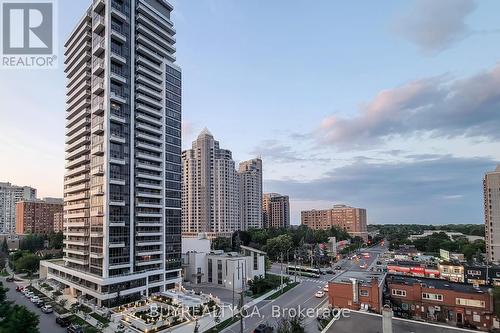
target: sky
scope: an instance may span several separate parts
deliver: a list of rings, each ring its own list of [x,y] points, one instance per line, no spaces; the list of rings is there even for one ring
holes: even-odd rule
[[[300,210],[321,209],[340,203],[367,208],[368,223],[483,223],[482,176],[500,162],[500,2],[493,0],[330,1],[280,0],[270,1],[198,0],[171,0],[175,8],[172,17],[177,33],[177,62],[183,70],[183,147],[187,149],[202,129],[207,127],[223,147],[232,150],[236,162],[261,155],[264,165],[264,190],[290,195],[292,224],[300,224]],[[65,80],[61,56],[57,70],[0,70],[0,181],[37,187],[39,196],[62,197],[64,165]],[[58,28],[60,56],[63,52],[63,42],[91,2],[87,0],[59,0]]]

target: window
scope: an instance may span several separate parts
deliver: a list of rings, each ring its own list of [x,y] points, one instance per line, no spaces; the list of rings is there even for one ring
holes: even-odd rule
[[[406,290],[394,289],[393,288],[391,292],[393,296],[406,297]]]
[[[456,298],[456,304],[459,305],[474,307],[486,308],[485,307],[485,302],[481,300],[476,300],[460,298]]]
[[[422,293],[422,299],[428,300],[439,301],[443,301],[443,295],[441,294],[426,293]]]
[[[256,253],[254,253],[253,262],[254,270],[258,270],[258,254]]]
[[[208,259],[208,275],[207,273],[208,277],[208,283],[212,283],[213,282],[212,277],[213,272],[212,271],[212,259]]]
[[[360,290],[360,296],[369,296],[369,291],[367,290]]]

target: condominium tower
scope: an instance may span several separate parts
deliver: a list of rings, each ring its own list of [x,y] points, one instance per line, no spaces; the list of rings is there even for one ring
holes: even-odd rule
[[[264,228],[288,228],[290,225],[290,212],[289,197],[275,193],[266,193],[263,197],[263,224]]]
[[[262,173],[262,160],[259,158],[246,161],[240,162],[238,171],[240,188],[239,192],[240,198],[240,208],[241,230],[247,230],[253,228],[262,228],[263,224],[262,215],[262,198],[263,194]]]
[[[231,151],[225,149],[221,149],[219,143],[208,130],[204,129],[192,144],[192,148],[184,151],[182,155],[183,167],[182,192],[182,232],[185,237],[196,237],[200,233],[204,233],[210,238],[219,236],[230,237],[234,231],[262,227],[262,160],[256,159],[242,162],[239,166],[239,171],[236,171]]]
[[[181,212],[181,70],[175,63],[175,31],[170,15],[173,8],[166,0],[94,0],[65,43],[65,72],[67,77],[66,148],[66,172],[64,182],[64,262],[43,262],[47,276],[66,285],[74,296],[84,295],[98,304],[109,306],[175,287],[180,282],[181,254],[180,224]]]
[[[487,172],[484,177],[483,181],[484,197],[485,227],[486,253],[488,262],[493,263],[500,263],[500,165],[497,166],[495,171]]]
[[[183,167],[182,194],[182,233],[187,236],[194,236],[202,232],[215,235],[228,236],[234,231],[240,229],[239,190],[239,181],[231,151],[220,148],[219,143],[208,130],[204,129],[192,144],[192,148],[184,151],[182,155]]]
[[[366,209],[360,208],[356,208],[344,205],[334,205],[332,209],[303,211],[301,213],[301,224],[315,230],[325,230],[334,227],[338,227],[348,232],[353,237],[359,236],[360,237],[367,241],[368,237],[367,230],[367,220]]]
[[[16,228],[16,203],[23,200],[31,200],[36,199],[36,189],[26,186],[17,186],[7,182],[0,182],[0,233],[5,233],[7,234],[14,233]]]

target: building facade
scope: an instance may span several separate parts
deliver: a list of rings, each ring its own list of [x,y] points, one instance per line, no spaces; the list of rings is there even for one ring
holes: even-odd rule
[[[221,149],[219,143],[208,130],[204,129],[193,143],[191,149],[183,151],[182,156],[183,169],[182,186],[182,232],[184,237],[197,237],[200,232],[213,236],[229,237],[235,231],[262,227],[262,161],[258,158],[247,161],[241,162],[237,172],[231,151],[225,149]]]
[[[263,226],[262,206],[263,202],[263,185],[262,162],[261,158],[257,158],[246,161],[240,163],[238,172],[239,178],[239,184],[240,188],[239,192],[240,200],[240,208],[241,230],[247,230],[253,228],[262,228]]]
[[[170,16],[173,8],[166,0],[94,0],[65,43],[65,70],[67,78],[66,147],[66,172],[64,182],[64,261],[42,262],[46,276],[65,284],[75,296],[85,296],[103,305],[112,305],[118,299],[122,302],[176,287],[181,281],[181,195],[181,70],[175,63],[175,31]]]
[[[266,253],[250,247],[242,246],[240,253],[232,252],[214,251],[210,250],[210,240],[206,238],[201,239],[183,238],[183,277],[185,281],[193,284],[200,285],[208,284],[217,286],[228,289],[241,290],[248,282],[256,277],[265,275],[265,257]]]
[[[495,171],[489,172],[486,173],[483,180],[484,200],[485,228],[486,252],[488,262],[500,263],[500,165],[497,166]]]
[[[64,216],[62,211],[54,214],[54,227],[53,229],[55,233],[63,232],[64,228],[64,222],[63,224],[64,218],[63,218]]]
[[[381,273],[375,273],[347,271],[346,273],[340,274],[328,282],[328,299],[329,303],[332,308],[358,310],[380,313],[383,305],[383,295],[385,274]]]
[[[266,193],[263,197],[263,224],[264,228],[274,228],[278,229],[283,228],[288,228],[290,225],[290,210],[289,197],[275,193]]]
[[[16,203],[16,234],[44,234],[46,235],[55,232],[55,218],[56,214],[62,215],[63,209],[63,199],[57,200],[50,199],[48,200],[24,200]]]
[[[314,230],[318,230],[322,229],[325,230],[335,226],[341,228],[349,233],[353,237],[359,236],[366,241],[368,240],[367,225],[367,220],[366,209],[350,207],[345,205],[334,205],[332,209],[301,211],[301,224],[305,225]]]
[[[0,233],[13,234],[16,228],[16,203],[23,200],[32,200],[36,199],[36,189],[26,186],[17,186],[7,182],[0,182]]]
[[[438,279],[417,278],[411,277],[388,275],[386,281],[387,289],[386,298],[390,303],[396,315],[402,317],[429,321],[444,322],[462,327],[474,327],[486,331],[492,328],[494,316],[492,297],[487,288],[474,286],[460,283],[455,283]]]

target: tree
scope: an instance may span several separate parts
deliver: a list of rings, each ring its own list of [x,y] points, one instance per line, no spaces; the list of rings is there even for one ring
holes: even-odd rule
[[[59,233],[51,233],[48,238],[49,242],[49,248],[54,249],[62,249],[63,247],[63,233],[61,232],[57,232]]]
[[[3,240],[2,244],[0,248],[0,252],[1,252],[7,255],[9,252],[8,244],[6,238],[6,236]]]
[[[285,252],[293,247],[293,244],[292,237],[288,235],[281,235],[274,238],[268,239],[265,248],[265,250],[271,258],[273,258],[277,259],[281,254],[285,255]]]
[[[214,250],[222,250],[226,252],[228,252],[232,251],[231,240],[231,238],[223,237],[216,237],[212,242],[212,246]]]
[[[39,316],[36,314],[26,309],[26,307],[18,305],[14,305],[9,312],[0,325],[0,333],[22,332],[23,333],[39,333],[38,327],[39,321]]]
[[[20,243],[20,249],[22,250],[26,250],[31,252],[35,252],[44,248],[44,242],[45,240],[43,236],[34,234],[28,234]]]
[[[40,259],[35,255],[31,253],[24,255],[15,262],[15,266],[17,271],[21,272],[22,271],[27,271],[30,277],[34,272],[38,271]]]

